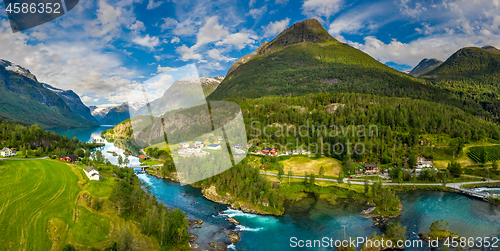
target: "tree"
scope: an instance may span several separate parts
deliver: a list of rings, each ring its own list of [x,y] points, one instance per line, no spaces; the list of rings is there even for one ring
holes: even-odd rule
[[[321,166],[319,170],[319,175],[321,178],[322,180],[323,178],[323,174],[324,176],[325,171],[323,166]]]
[[[290,183],[291,176],[293,176],[293,174],[291,168],[288,172],[289,181],[289,185]]]
[[[462,139],[460,138],[455,138],[451,140],[450,141],[449,146],[450,150],[453,154],[453,155],[455,159],[455,156],[460,154],[462,151],[464,147],[464,144]]]
[[[123,158],[122,155],[119,155],[118,158],[118,162],[119,166],[122,166],[123,162]]]
[[[128,228],[124,226],[120,231],[120,233],[118,241],[118,247],[120,251],[125,251],[132,250],[133,240],[132,242],[132,237]]]
[[[124,160],[124,165],[127,167],[130,163],[130,161],[127,156]]]
[[[488,154],[485,147],[481,147],[481,150],[479,154],[479,158],[481,163],[484,164],[488,161]]]
[[[417,159],[415,155],[413,154],[411,154],[408,161],[409,168],[415,168],[417,164]]]
[[[396,240],[400,240],[405,241],[406,239],[405,235],[406,233],[406,227],[402,226],[399,221],[397,223],[391,222],[388,224],[386,232],[386,236],[389,238]]]
[[[62,249],[62,251],[76,251],[75,247],[72,245],[68,243],[69,244],[65,244]]]
[[[442,183],[444,187],[446,187],[450,173],[451,172],[447,169],[443,171],[442,174]]]
[[[365,176],[364,183],[364,189],[365,195],[368,195],[369,191],[369,184],[367,176]]]
[[[344,177],[342,169],[341,171],[340,169],[339,174],[337,180],[339,184],[343,183],[343,179]]]
[[[449,163],[447,168],[449,171],[450,175],[454,175],[453,176],[458,178],[461,177],[462,172],[462,168],[460,163],[453,161],[450,163]]]
[[[495,172],[497,172],[498,168],[498,166],[499,166],[497,161],[496,160],[492,162],[492,165],[491,170]]]
[[[282,163],[279,163],[278,168],[278,179],[280,182],[281,183],[283,178],[284,172],[284,168]]]
[[[310,176],[309,185],[311,186],[315,184],[315,177],[314,173],[311,173]]]

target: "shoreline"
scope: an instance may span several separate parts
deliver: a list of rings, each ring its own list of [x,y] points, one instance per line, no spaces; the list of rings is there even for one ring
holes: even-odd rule
[[[245,213],[249,213],[258,215],[271,216],[283,216],[284,211],[280,212],[279,214],[266,211],[252,207],[247,202],[237,201],[229,202],[234,199],[230,195],[226,193],[226,197],[219,195],[216,191],[214,186],[209,187],[211,188],[203,189],[202,187],[191,184],[189,186],[200,189],[203,197],[208,200],[218,204],[224,205],[228,205],[230,209],[236,210],[240,210]],[[167,179],[174,182],[181,183],[176,173],[172,173],[174,177],[170,176],[166,176],[161,175],[158,171],[154,170],[154,171],[149,168],[145,168],[145,172],[150,175],[154,176],[160,179]]]

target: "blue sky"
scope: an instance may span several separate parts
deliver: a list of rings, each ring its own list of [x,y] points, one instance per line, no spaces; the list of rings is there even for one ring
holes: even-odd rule
[[[119,104],[126,101],[129,93],[137,84],[157,75],[188,64],[196,64],[200,76],[213,76],[224,75],[237,58],[254,51],[263,41],[269,41],[284,29],[296,22],[311,18],[317,18],[332,36],[365,52],[380,61],[399,70],[412,69],[422,58],[437,58],[443,60],[460,48],[467,46],[500,45],[500,0],[443,0],[419,1],[409,0],[365,1],[330,0],[304,0],[300,1],[284,0],[251,1],[161,0],[85,0],[61,18],[20,33],[12,33],[3,7],[0,11],[0,57],[28,68],[42,81],[62,89],[73,89],[87,105]]]

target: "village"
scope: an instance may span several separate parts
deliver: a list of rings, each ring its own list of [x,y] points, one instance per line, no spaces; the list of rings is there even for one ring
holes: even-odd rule
[[[187,142],[183,142],[179,143],[179,149],[177,152],[178,155],[182,157],[202,157],[211,153],[215,153],[217,151],[221,151],[225,141],[222,137],[216,140],[215,143],[210,144],[206,144],[202,141]],[[247,153],[241,144],[230,144],[231,152],[234,157],[238,157]]]
[[[357,179],[368,176],[377,176],[383,179],[390,179],[389,174],[391,169],[398,166],[389,167],[386,165],[371,163],[356,163],[356,167],[354,169],[354,173],[350,173],[347,178],[352,179]],[[406,157],[402,163],[402,169],[404,173],[413,177],[420,177],[425,170],[430,172],[437,173],[440,171],[433,165],[433,160],[419,155],[414,165],[410,164],[410,158]],[[251,155],[262,156],[280,157],[298,155],[306,156],[310,157],[312,154],[311,152],[303,149],[289,150],[281,151],[277,148],[272,148],[266,147],[254,151],[250,153]]]

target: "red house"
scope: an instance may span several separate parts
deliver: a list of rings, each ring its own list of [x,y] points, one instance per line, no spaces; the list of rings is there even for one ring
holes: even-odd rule
[[[144,160],[148,159],[147,158],[146,156],[142,155],[141,156],[140,154],[139,159]]]
[[[272,154],[270,155],[278,154],[279,150],[276,148],[264,148],[260,151],[264,154]]]
[[[70,155],[68,156],[63,156],[59,159],[61,160],[70,162],[74,162],[78,161],[78,157],[75,155]]]

